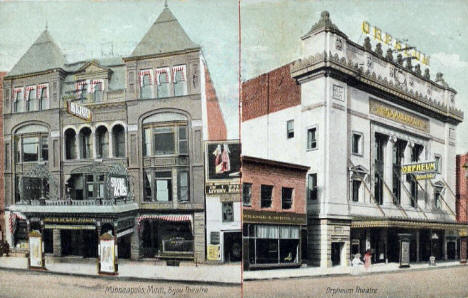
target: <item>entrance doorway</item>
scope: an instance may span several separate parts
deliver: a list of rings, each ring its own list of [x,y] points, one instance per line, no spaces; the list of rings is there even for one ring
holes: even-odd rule
[[[332,266],[340,266],[342,263],[342,255],[344,244],[344,242],[332,242],[331,247],[331,256]]]
[[[448,260],[452,260],[456,259],[456,242],[454,241],[451,241],[447,242],[447,256]]]
[[[241,254],[242,248],[241,243],[241,233],[239,232],[224,232],[224,261],[227,262],[240,262],[241,258]]]

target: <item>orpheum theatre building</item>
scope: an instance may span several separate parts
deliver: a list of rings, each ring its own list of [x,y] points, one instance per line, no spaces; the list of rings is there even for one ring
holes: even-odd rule
[[[466,225],[456,223],[455,172],[455,133],[457,125],[463,120],[463,114],[456,106],[456,91],[445,82],[440,72],[432,79],[428,69],[422,70],[429,62],[429,58],[413,47],[408,46],[366,22],[362,24],[362,32],[368,36],[361,45],[352,41],[332,23],[328,12],[322,12],[320,18],[301,39],[303,52],[301,58],[244,83],[242,101],[242,132],[243,154],[251,156],[307,166],[307,261],[309,265],[325,267],[349,264],[352,255],[371,249],[373,262],[400,262],[405,266],[412,262],[428,261],[432,255],[436,261],[459,259],[459,235],[466,235]]]
[[[107,232],[118,238],[118,258],[166,257],[205,261],[204,174],[204,140],[225,138],[226,130],[209,74],[199,46],[191,41],[167,6],[129,56],[76,62],[67,62],[60,48],[46,28],[4,79],[5,193],[5,212],[6,238],[14,251],[27,250],[29,231],[38,231],[42,236],[45,252],[58,256],[70,256],[97,257],[98,236]]]

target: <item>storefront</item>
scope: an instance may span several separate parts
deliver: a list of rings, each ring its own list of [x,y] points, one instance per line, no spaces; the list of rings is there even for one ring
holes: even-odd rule
[[[302,263],[302,254],[301,249],[302,245],[301,232],[306,223],[306,216],[300,214],[269,212],[265,212],[248,210],[244,210],[243,217],[243,251],[244,267],[246,270],[253,269],[283,267],[299,267]]]

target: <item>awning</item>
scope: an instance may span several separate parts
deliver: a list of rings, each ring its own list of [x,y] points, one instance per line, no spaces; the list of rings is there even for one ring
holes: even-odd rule
[[[170,222],[190,222],[191,224],[192,230],[193,232],[193,219],[192,215],[188,214],[162,214],[160,215],[143,215],[139,216],[136,220],[139,228],[140,228],[140,223],[144,220],[156,220]]]
[[[454,230],[464,231],[468,230],[468,224],[455,223],[433,222],[416,221],[402,220],[390,220],[386,219],[380,220],[373,220],[353,220],[351,223],[351,228],[393,228],[420,229],[431,229]]]

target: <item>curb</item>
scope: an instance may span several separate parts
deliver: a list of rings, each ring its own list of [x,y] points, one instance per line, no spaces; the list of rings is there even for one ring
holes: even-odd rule
[[[435,267],[412,268],[407,268],[395,270],[388,270],[380,271],[376,272],[362,273],[358,275],[353,275],[350,273],[333,273],[329,274],[307,275],[292,276],[278,277],[256,278],[244,278],[244,282],[263,281],[271,280],[288,279],[311,278],[323,278],[327,277],[350,276],[360,276],[380,274],[387,274],[398,273],[408,271],[424,271],[428,270],[447,269],[451,268],[458,267],[468,266],[468,264],[455,264],[457,265],[444,266],[440,267],[434,266]]]
[[[119,276],[97,275],[93,275],[78,273],[58,272],[54,271],[42,270],[33,270],[18,268],[0,267],[0,270],[7,271],[11,271],[24,272],[28,274],[41,274],[54,275],[71,276],[88,278],[99,279],[126,281],[152,282],[167,282],[189,284],[200,284],[222,286],[229,287],[236,286],[240,286],[242,282],[229,282],[207,281],[183,280],[171,279],[149,278],[130,276]]]

